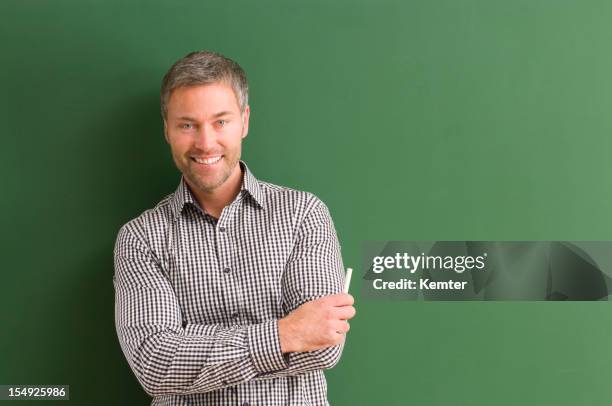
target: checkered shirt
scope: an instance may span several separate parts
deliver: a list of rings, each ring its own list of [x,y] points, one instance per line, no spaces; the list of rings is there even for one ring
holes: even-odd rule
[[[240,161],[243,178],[240,192],[216,219],[201,209],[182,177],[176,191],[120,228],[114,250],[115,322],[119,343],[131,369],[146,393],[153,397],[151,405],[236,405],[240,406],[307,405],[328,405],[326,380],[323,371],[338,364],[344,344],[309,352],[281,353],[277,321],[303,303],[323,296],[341,292],[344,275],[340,247],[332,220],[325,204],[312,194],[260,181],[255,178],[244,162]]]

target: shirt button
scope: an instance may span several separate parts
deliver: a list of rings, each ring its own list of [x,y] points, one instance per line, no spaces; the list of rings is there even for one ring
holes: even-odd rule
[[[233,319],[237,319],[238,317],[238,312],[235,312],[231,314],[231,316]]]
[[[222,226],[220,228],[219,226],[219,231],[221,232],[225,232],[226,230],[226,228]]]
[[[222,380],[222,385],[226,386],[228,383],[228,381],[226,380]]]
[[[223,272],[227,274],[230,273],[231,269],[230,271],[230,268],[225,268],[224,267]]]
[[[244,402],[243,401],[242,406],[249,406],[249,402]]]

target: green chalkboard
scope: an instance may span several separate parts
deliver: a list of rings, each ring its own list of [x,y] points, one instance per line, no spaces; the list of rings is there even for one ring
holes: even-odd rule
[[[158,97],[162,75],[175,60],[196,49],[216,50],[236,60],[247,72],[250,84],[251,129],[243,145],[243,158],[259,179],[316,193],[329,207],[341,241],[345,265],[355,267],[354,281],[362,276],[360,245],[366,240],[612,240],[611,200],[612,148],[612,3],[605,1],[500,0],[200,1],[3,0],[0,4],[1,223],[2,275],[0,302],[0,384],[70,384],[70,405],[145,405],[151,402],[137,382],[120,350],[115,331],[112,250],[118,228],[174,190],[180,178],[163,137]],[[357,310],[340,364],[326,373],[331,405],[603,405],[611,398],[609,303],[531,303],[393,302],[360,300],[360,290],[354,289]]]

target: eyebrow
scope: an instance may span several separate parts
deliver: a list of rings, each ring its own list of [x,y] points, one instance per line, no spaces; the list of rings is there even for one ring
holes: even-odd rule
[[[217,113],[216,113],[212,116],[216,118],[219,117],[226,115],[230,115],[233,113],[229,111],[222,111]]]
[[[229,111],[223,111],[213,114],[213,118],[217,118],[226,115],[230,115],[233,113]],[[180,120],[188,121],[197,122],[198,120],[192,117],[188,116],[181,116],[177,118]]]

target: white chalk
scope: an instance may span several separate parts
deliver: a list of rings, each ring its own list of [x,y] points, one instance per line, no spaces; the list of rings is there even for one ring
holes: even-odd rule
[[[347,268],[346,271],[345,277],[344,288],[343,292],[346,293],[350,292],[349,291],[349,287],[351,279],[352,273],[352,268]]]

